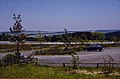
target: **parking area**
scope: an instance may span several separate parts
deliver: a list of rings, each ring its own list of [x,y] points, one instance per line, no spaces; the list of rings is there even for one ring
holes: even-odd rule
[[[102,52],[92,51],[86,51],[88,52],[84,51],[77,52],[76,56],[79,56],[79,62],[83,63],[103,63],[104,61],[103,62],[103,57],[106,59],[108,59],[108,56],[111,56],[114,60],[114,62],[120,62],[120,47],[108,47],[110,48],[105,48]],[[72,57],[71,55],[37,55],[39,56],[34,56],[34,58],[38,58],[38,59],[41,64],[54,63],[71,63]],[[24,55],[28,55],[32,53],[34,51],[22,51],[20,52]],[[1,59],[5,54],[7,54],[8,53],[4,53],[4,54],[0,54]],[[47,63],[42,63],[45,62]],[[89,65],[91,64],[87,64]]]
[[[108,57],[108,55],[112,57],[114,60],[114,62],[119,62],[120,61],[119,57],[120,59],[120,47],[114,47],[116,48],[110,47],[112,48],[105,48],[105,50],[101,52],[91,51],[88,52],[84,51],[77,52],[77,56],[79,56],[79,61],[82,62],[87,62],[102,63],[103,61],[103,56],[106,60]],[[51,55],[47,56],[35,56],[35,58],[37,58],[42,62],[49,62],[60,63],[64,63],[62,62],[66,63],[71,62],[72,58],[71,55],[56,55],[52,56],[54,55]]]

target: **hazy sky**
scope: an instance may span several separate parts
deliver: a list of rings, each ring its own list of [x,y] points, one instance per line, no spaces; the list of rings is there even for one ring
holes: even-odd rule
[[[22,22],[23,27],[27,30],[46,31],[63,31],[65,27],[68,30],[78,31],[83,30],[94,30],[113,29],[120,29],[120,0],[0,0],[0,31],[9,31],[9,27],[12,27],[15,21],[13,19],[13,13],[17,14],[15,15],[21,14]]]

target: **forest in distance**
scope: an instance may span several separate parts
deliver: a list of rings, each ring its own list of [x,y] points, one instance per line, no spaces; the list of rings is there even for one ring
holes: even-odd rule
[[[31,34],[28,33],[29,31],[24,34],[26,34],[29,36],[25,39],[28,41],[32,41],[47,42],[62,42],[66,40],[64,39],[63,38],[67,36],[67,37],[69,37],[68,41],[73,42],[77,42],[92,41],[120,41],[120,31],[110,32],[105,33],[101,32],[89,32],[77,31],[73,32],[75,31],[68,31],[68,34],[67,35],[63,32],[49,33],[46,32],[46,33],[39,32],[38,34],[36,31],[36,36],[31,36],[34,35],[35,35],[35,33],[31,33]],[[6,32],[1,32],[0,37],[0,41],[7,41],[11,40],[8,38],[12,37],[10,33]]]

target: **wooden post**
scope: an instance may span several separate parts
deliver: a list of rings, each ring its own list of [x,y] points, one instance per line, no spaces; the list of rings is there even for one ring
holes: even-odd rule
[[[97,68],[99,68],[99,63],[97,63]]]
[[[65,67],[65,63],[63,63],[63,67]]]

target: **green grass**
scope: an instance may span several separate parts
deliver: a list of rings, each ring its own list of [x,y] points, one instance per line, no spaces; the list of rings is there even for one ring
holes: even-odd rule
[[[103,75],[89,75],[85,74],[71,73],[70,72],[68,69],[69,68],[57,67],[52,67],[38,66],[34,66],[29,64],[27,65],[22,65],[20,66],[16,65],[5,67],[0,67],[0,79],[120,79],[120,76],[114,76],[106,77]],[[80,70],[84,70],[86,68],[80,68]]]

